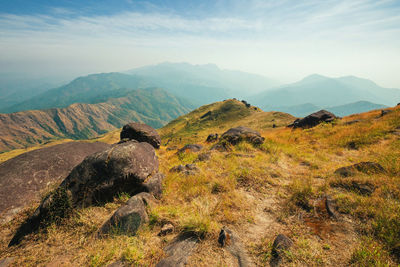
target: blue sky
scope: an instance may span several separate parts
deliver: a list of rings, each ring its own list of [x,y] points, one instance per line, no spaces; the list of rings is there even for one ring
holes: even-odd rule
[[[371,1],[367,0],[330,0],[318,1],[282,0],[278,1],[262,0],[181,1],[95,0],[82,1],[66,0],[51,1],[37,0],[0,0],[0,72],[20,72],[41,76],[56,75],[77,76],[98,72],[120,71],[140,66],[167,61],[199,64],[214,63],[222,68],[235,69],[257,73],[286,82],[292,82],[312,73],[318,73],[329,76],[354,75],[371,79],[384,86],[400,88],[400,0]]]

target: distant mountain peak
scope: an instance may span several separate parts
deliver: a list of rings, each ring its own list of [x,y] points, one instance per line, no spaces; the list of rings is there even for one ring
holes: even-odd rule
[[[311,82],[318,82],[324,80],[331,79],[331,78],[318,74],[312,74],[308,76],[307,76],[300,81],[301,83],[308,82],[306,83]]]

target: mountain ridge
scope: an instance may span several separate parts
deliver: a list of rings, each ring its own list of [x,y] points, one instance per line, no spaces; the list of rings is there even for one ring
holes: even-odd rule
[[[158,128],[175,118],[189,111],[192,108],[182,100],[174,96],[159,88],[152,88],[132,91],[123,97],[110,99],[106,102],[94,104],[75,103],[65,108],[56,108],[44,110],[33,110],[7,114],[0,114],[0,150],[14,149],[43,143],[50,140],[62,138],[81,139],[92,138],[96,136],[121,127],[126,123],[130,121],[138,121],[146,123],[156,128]]]

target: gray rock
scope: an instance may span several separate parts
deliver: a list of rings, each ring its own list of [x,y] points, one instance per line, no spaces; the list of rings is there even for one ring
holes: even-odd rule
[[[154,198],[148,193],[143,192],[136,195],[129,199],[127,203],[116,211],[107,222],[103,224],[99,231],[99,235],[110,234],[120,234],[135,235],[139,227],[143,224],[148,222],[148,215],[146,210],[146,206],[153,202]]]
[[[158,235],[159,236],[164,236],[168,234],[173,232],[174,230],[174,226],[172,224],[168,223],[164,225],[160,231]]]
[[[388,114],[392,112],[392,110],[381,110],[381,117],[383,117],[383,116]]]
[[[284,253],[290,249],[293,244],[293,241],[289,238],[283,234],[279,234],[276,238],[273,243],[272,250],[272,257],[270,263],[271,266],[279,266],[283,257],[284,257]]]
[[[161,144],[161,139],[159,135],[155,129],[145,124],[136,122],[134,122],[124,125],[120,135],[121,140],[126,139],[131,139],[136,140],[139,142],[146,142],[150,144],[155,148],[159,148]]]
[[[221,135],[220,142],[221,144],[221,141],[226,141],[233,145],[235,145],[242,141],[246,141],[252,144],[257,145],[261,144],[266,140],[262,137],[261,137],[260,133],[254,130],[247,127],[241,126],[233,128],[232,128],[227,131]]]
[[[357,171],[360,172],[367,174],[372,174],[385,173],[385,170],[380,164],[372,162],[361,162],[356,164],[344,167],[338,168],[334,173],[342,177],[346,177],[353,176],[355,175]]]
[[[191,175],[195,174],[199,171],[198,167],[194,164],[188,164],[184,165],[178,165],[173,167],[168,171],[172,172],[183,173],[187,175]]]
[[[245,267],[252,266],[251,260],[249,258],[246,252],[242,243],[236,234],[231,230],[225,227],[221,229],[221,230],[218,241],[224,247],[237,259],[238,266],[241,267]]]
[[[171,242],[164,250],[166,257],[157,263],[156,267],[182,267],[186,265],[188,257],[192,254],[198,243],[198,238],[194,235],[190,233],[185,233],[180,235]]]
[[[158,174],[153,175],[149,178],[143,183],[143,188],[141,191],[150,193],[151,194],[157,198],[160,198],[162,194],[162,184],[163,180],[165,177],[165,175],[160,173],[156,173]]]
[[[290,125],[287,127],[299,128],[303,128],[303,129],[307,128],[311,128],[323,122],[331,122],[339,117],[336,116],[332,113],[325,110],[321,110],[319,111],[311,114],[301,119],[297,119]]]
[[[203,149],[203,146],[198,144],[188,144],[186,145],[180,149],[179,149],[177,153],[192,152],[198,152]]]
[[[108,265],[107,267],[126,267],[130,265],[126,264],[122,261],[117,261],[115,262],[114,262]]]
[[[61,144],[43,148],[28,152],[15,157],[0,164],[0,217],[3,223],[10,221],[20,209],[21,210],[35,200],[40,200],[39,196],[39,192],[46,189],[47,185],[58,184],[70,173],[72,169],[86,157],[96,152],[102,151],[110,147],[110,145],[98,142],[91,143],[85,142],[69,142]]]
[[[144,186],[142,184],[149,176],[158,173],[158,160],[155,154],[154,148],[148,143],[127,142],[115,146],[102,152],[96,153],[85,158],[82,163],[75,167],[54,193],[45,198],[32,216],[28,218],[26,222],[22,224],[10,242],[9,246],[15,245],[19,243],[25,235],[37,231],[40,225],[55,215],[62,217],[67,215],[64,209],[90,206],[91,205],[110,201],[116,196],[122,192],[134,194],[140,192]]]
[[[197,160],[195,161],[206,161],[211,159],[211,153],[207,152],[208,153],[203,153],[199,154]]]
[[[0,262],[0,267],[7,267],[11,265],[14,261],[14,257],[6,257],[8,258],[1,259]]]
[[[210,143],[213,142],[217,141],[218,139],[218,135],[219,134],[216,133],[208,135],[207,140],[206,138],[206,142]]]

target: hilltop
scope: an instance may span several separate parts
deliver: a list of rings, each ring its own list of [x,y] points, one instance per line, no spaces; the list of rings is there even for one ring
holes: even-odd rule
[[[78,209],[74,214],[60,222],[51,224],[47,229],[28,236],[19,246],[5,248],[18,227],[37,206],[37,202],[0,229],[0,257],[15,257],[14,265],[34,265],[105,266],[118,260],[126,265],[145,265],[154,266],[169,253],[163,249],[172,244],[175,237],[185,234],[196,237],[195,242],[185,246],[188,266],[236,266],[245,261],[258,266],[266,266],[275,259],[274,240],[280,234],[287,236],[292,242],[285,253],[281,254],[283,265],[305,266],[394,266],[399,263],[400,203],[399,170],[400,146],[400,106],[349,116],[308,129],[292,129],[285,126],[296,119],[288,114],[277,112],[265,112],[254,106],[232,99],[204,106],[178,118],[159,130],[163,145],[156,152],[160,166],[158,171],[166,175],[163,181],[163,195],[148,208],[149,221],[141,226],[134,235],[114,233],[98,239],[97,232],[116,210],[124,205],[130,197],[124,193],[114,197],[113,201],[104,204]],[[244,141],[230,147],[228,151],[222,152],[212,149],[218,141],[206,142],[207,135],[217,133],[220,137],[227,129],[238,126],[246,126],[258,131],[265,140],[263,144],[251,144]],[[217,240],[222,226],[229,228],[234,237],[231,244],[221,248]],[[119,140],[119,132],[115,131],[100,138],[114,144]],[[197,144],[200,151],[187,149],[177,152],[187,144]],[[164,235],[160,231],[168,224],[172,225],[172,230]]]
[[[257,107],[251,105],[245,101],[239,101],[235,99],[231,99],[203,106],[195,110],[172,121],[159,130],[160,134],[165,141],[173,143],[178,143],[180,138],[188,141],[202,138],[205,140],[208,132],[212,133],[213,131],[220,132],[225,131],[230,128],[243,124],[249,127],[255,127],[258,129],[264,129],[268,128],[286,126],[296,118],[286,113],[278,112],[265,112]]]

